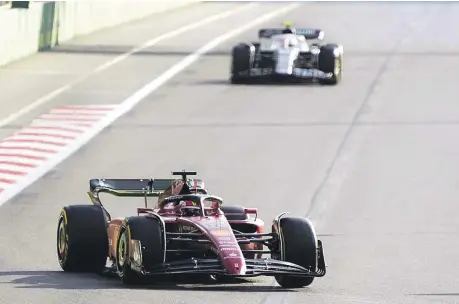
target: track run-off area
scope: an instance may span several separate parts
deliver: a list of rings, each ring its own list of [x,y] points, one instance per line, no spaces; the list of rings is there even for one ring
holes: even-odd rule
[[[0,69],[0,237],[0,303],[155,303],[229,303],[233,304],[330,303],[459,303],[459,169],[459,85],[459,39],[459,3],[278,3],[208,3],[194,5],[79,38],[50,51],[40,53]],[[226,204],[238,204],[258,208],[260,217],[269,225],[276,214],[285,211],[310,217],[324,246],[328,274],[307,288],[282,291],[271,278],[260,277],[233,284],[213,285],[184,282],[177,285],[161,284],[139,288],[127,288],[116,279],[65,273],[59,267],[55,248],[57,218],[63,205],[89,203],[86,192],[91,178],[169,178],[171,170],[197,170],[210,192],[224,198]],[[231,47],[239,42],[256,40],[258,27],[280,26],[286,19],[298,27],[317,27],[325,30],[325,40],[344,46],[343,81],[337,86],[297,85],[231,86],[228,81]],[[103,197],[112,216],[132,215],[142,202]]]

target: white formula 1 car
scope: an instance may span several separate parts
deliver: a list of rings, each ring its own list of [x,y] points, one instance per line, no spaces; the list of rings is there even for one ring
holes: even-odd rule
[[[317,81],[322,84],[336,85],[341,81],[342,75],[343,46],[335,44],[324,44],[314,43],[308,44],[308,40],[323,40],[324,32],[319,29],[294,29],[288,23],[285,28],[260,29],[258,34],[260,41],[253,43],[240,43],[233,48],[232,53],[230,80],[234,84],[247,83],[256,80],[269,80],[293,82],[302,81]]]

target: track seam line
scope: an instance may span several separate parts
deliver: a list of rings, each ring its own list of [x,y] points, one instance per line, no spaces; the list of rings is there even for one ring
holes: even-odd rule
[[[317,217],[313,216],[317,209],[324,209],[324,205],[319,208],[318,199],[330,178],[338,160],[342,155],[342,153],[355,128],[359,124],[358,121],[368,103],[375,92],[375,90],[382,76],[387,70],[391,61],[395,58],[403,42],[411,33],[413,29],[408,28],[406,33],[400,36],[391,51],[387,55],[377,72],[366,93],[359,107],[355,113],[345,133],[338,146],[334,156],[325,171],[323,177],[318,185],[314,190],[310,200],[310,206],[305,217],[309,217],[313,223],[317,222],[322,217],[320,210]]]

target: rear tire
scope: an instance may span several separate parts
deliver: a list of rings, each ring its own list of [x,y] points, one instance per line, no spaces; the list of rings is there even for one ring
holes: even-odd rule
[[[316,270],[318,263],[317,248],[318,244],[316,235],[313,227],[311,223],[308,219],[301,217],[282,217],[280,220],[280,232],[282,235],[284,256],[282,260],[296,264],[312,271]],[[299,288],[309,286],[314,281],[314,277],[299,277],[284,275],[280,275],[275,277],[275,278],[279,285],[285,288]]]
[[[71,272],[87,272],[100,273],[105,269],[109,248],[108,244],[107,223],[103,210],[100,206],[90,205],[74,205],[64,207],[61,212],[58,220],[57,241],[57,253],[60,266],[64,271]]]
[[[342,78],[342,67],[343,55],[341,49],[340,51],[341,47],[335,44],[328,44],[320,47],[319,60],[319,68],[322,72],[327,73],[332,73],[333,75],[331,79],[320,79],[320,83],[326,85],[335,85],[341,82]],[[334,54],[337,49],[340,50],[338,55]]]
[[[164,259],[164,238],[161,223],[157,218],[148,216],[135,216],[124,219],[125,220],[120,227],[118,241],[116,245],[116,264],[118,275],[123,283],[129,285],[142,283],[143,279],[142,275],[131,268],[132,261],[130,260],[129,245],[131,240],[138,240],[141,242],[142,254],[142,265],[145,270],[150,270],[155,266],[162,263]]]

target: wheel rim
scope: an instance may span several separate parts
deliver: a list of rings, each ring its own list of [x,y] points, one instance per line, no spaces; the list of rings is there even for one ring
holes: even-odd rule
[[[126,261],[127,253],[127,245],[126,234],[124,230],[120,236],[117,255],[118,259],[118,263],[121,268],[123,267]]]
[[[58,231],[57,246],[59,258],[62,260],[66,257],[65,256],[67,248],[68,240],[68,236],[66,231],[66,227],[63,216],[59,221]]]
[[[335,62],[335,75],[339,75],[341,70],[341,63],[339,59],[336,59]]]

